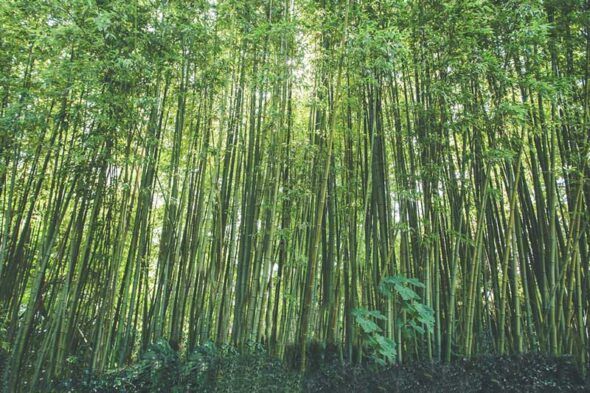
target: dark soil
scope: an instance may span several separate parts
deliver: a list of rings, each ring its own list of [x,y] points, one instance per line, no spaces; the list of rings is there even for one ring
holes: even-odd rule
[[[200,392],[247,392],[292,393],[299,392],[369,393],[377,392],[440,393],[551,392],[590,392],[590,378],[584,380],[570,357],[553,358],[539,354],[505,357],[489,356],[460,360],[447,364],[423,362],[385,368],[367,365],[361,366],[343,366],[332,357],[311,358],[312,366],[304,376],[282,363],[270,358],[261,347],[243,355],[230,348],[219,350],[209,346],[203,346],[189,356],[180,357],[166,342],[155,344],[136,364],[97,376],[81,370],[72,373],[71,377],[50,388],[53,392],[136,393],[167,392],[179,393]]]
[[[584,381],[571,358],[552,358],[538,354],[529,354],[522,356],[500,357],[487,356],[468,360],[456,361],[450,364],[415,363],[410,365],[398,366],[378,370],[365,367],[324,367],[319,371],[307,376],[305,380],[305,392],[356,392],[390,392],[431,393],[438,392],[445,393],[458,392],[463,393],[480,392],[484,393],[507,392],[590,392],[590,380]]]
[[[4,388],[4,382],[3,380],[6,374],[6,369],[8,361],[8,353],[0,347],[0,392],[2,392]]]

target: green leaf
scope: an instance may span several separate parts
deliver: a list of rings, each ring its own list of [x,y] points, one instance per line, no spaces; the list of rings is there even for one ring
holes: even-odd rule
[[[406,278],[406,283],[407,283],[414,286],[422,288],[425,288],[425,285],[417,279],[415,278]]]
[[[409,320],[408,324],[412,329],[420,334],[424,334],[425,331],[424,328],[417,324],[416,324],[415,320]]]
[[[415,303],[414,306],[418,316],[418,321],[426,325],[429,332],[433,331],[435,321],[434,317],[434,313],[433,309],[423,304],[419,303]]]
[[[395,360],[397,352],[396,351],[396,344],[393,340],[388,338],[381,335],[376,335],[376,340],[379,346],[378,352],[386,358],[391,362]]]
[[[359,308],[352,311],[353,316],[354,316],[357,323],[366,334],[371,334],[377,332],[381,332],[382,330],[377,324],[370,319],[372,317],[375,315],[380,315],[379,319],[383,316],[379,313],[374,311],[369,311],[364,308]]]
[[[362,318],[357,318],[357,321],[365,333],[369,334],[377,332],[381,332],[382,330],[376,323],[368,319]]]
[[[419,295],[413,290],[411,288],[401,285],[396,285],[395,288],[397,292],[402,298],[405,301],[413,300],[417,300],[420,299]]]

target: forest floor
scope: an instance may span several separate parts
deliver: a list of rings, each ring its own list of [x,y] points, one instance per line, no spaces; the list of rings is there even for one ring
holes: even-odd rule
[[[232,350],[220,351],[214,348],[201,348],[187,357],[181,357],[168,346],[154,346],[133,365],[98,376],[91,376],[80,363],[78,370],[73,364],[70,378],[52,386],[51,392],[134,393],[169,392],[175,393],[202,392],[269,392],[332,392],[343,393],[396,392],[427,393],[524,392],[590,392],[590,378],[583,378],[570,357],[554,358],[539,354],[530,354],[519,356],[483,356],[471,359],[461,359],[448,364],[422,362],[386,367],[343,365],[333,359],[318,359],[306,374],[299,374],[278,360],[270,358],[261,348],[244,355]]]
[[[483,392],[487,393],[502,392],[590,392],[590,379],[584,380],[570,358],[552,358],[536,354],[530,354],[523,356],[512,356],[508,357],[486,356],[473,359],[458,360],[450,364],[430,363],[416,363],[377,370],[364,367],[351,367],[343,371],[324,369],[309,376],[306,380],[306,392],[397,392],[426,393],[436,392],[447,393],[456,392],[460,393]]]

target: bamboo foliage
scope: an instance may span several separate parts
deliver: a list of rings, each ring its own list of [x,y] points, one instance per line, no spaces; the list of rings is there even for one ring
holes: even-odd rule
[[[157,339],[166,338],[176,350],[188,352],[209,341],[242,347],[261,342],[275,355],[305,368],[313,341],[347,361],[362,361],[367,350],[351,313],[357,306],[380,311],[387,316],[380,327],[398,346],[398,361],[422,359],[449,361],[458,356],[535,351],[574,355],[581,366],[588,363],[590,294],[590,155],[588,71],[590,36],[586,1],[495,1],[234,0],[153,3],[116,1],[75,2],[67,9],[60,3],[3,2],[0,10],[0,314],[12,346],[8,391],[34,391],[67,374],[73,358],[96,372],[127,364]],[[435,329],[419,337],[404,331],[406,315],[377,291],[383,277],[396,274],[416,278],[426,284],[420,296],[435,311]]]

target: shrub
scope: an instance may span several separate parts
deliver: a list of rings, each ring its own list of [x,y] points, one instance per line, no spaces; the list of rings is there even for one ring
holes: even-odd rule
[[[434,325],[434,313],[432,309],[420,302],[420,297],[412,287],[424,288],[424,285],[419,280],[397,275],[399,276],[388,276],[383,279],[379,286],[380,293],[396,302],[397,308],[400,312],[396,320],[396,324],[401,327],[406,336],[413,336],[417,334],[422,334],[426,331],[432,332]],[[371,352],[370,356],[377,364],[384,365],[394,363],[397,355],[396,342],[392,339],[383,335],[383,331],[377,321],[386,321],[387,317],[377,310],[368,310],[364,308],[358,308],[352,311],[356,322],[361,328]]]

